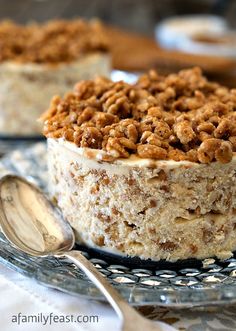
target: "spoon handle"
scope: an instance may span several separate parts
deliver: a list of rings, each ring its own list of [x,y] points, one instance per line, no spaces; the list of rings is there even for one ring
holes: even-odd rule
[[[94,284],[103,294],[122,320],[127,316],[131,317],[131,313],[135,317],[140,315],[126,302],[109,282],[105,278],[94,266],[91,262],[84,257],[79,251],[68,251],[70,252],[63,253],[59,256],[64,256],[70,260],[80,268]]]

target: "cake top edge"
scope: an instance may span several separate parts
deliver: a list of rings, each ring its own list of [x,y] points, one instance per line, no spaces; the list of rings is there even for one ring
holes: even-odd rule
[[[181,166],[185,168],[190,168],[197,167],[206,166],[206,164],[200,163],[184,160],[177,161],[169,159],[162,160],[149,158],[141,158],[136,154],[132,154],[127,158],[121,158],[113,159],[115,158],[110,158],[110,154],[103,150],[99,149],[94,149],[87,147],[77,147],[74,143],[64,139],[65,138],[60,138],[56,139],[52,138],[48,138],[47,142],[51,149],[57,148],[58,146],[62,146],[61,153],[64,153],[64,148],[74,153],[79,156],[83,157],[83,164],[85,161],[85,159],[95,161],[101,164],[110,163],[113,167],[113,165],[143,168],[143,167],[150,168],[159,168],[157,167],[166,168],[176,168]],[[232,163],[236,165],[236,152],[233,152],[233,156],[231,161],[226,164],[230,165]],[[218,162],[211,162],[212,165],[217,163],[222,164]]]
[[[23,25],[17,24],[9,20],[0,21],[0,63],[13,61],[19,63],[55,64],[62,63],[71,62],[78,59],[82,55],[95,52],[109,52],[109,43],[105,33],[104,27],[100,21],[96,20],[85,21],[84,19],[64,20],[55,19],[44,23],[38,23],[34,22]]]
[[[57,96],[52,99],[50,107],[42,116],[44,123],[43,134],[49,138],[62,138],[71,142],[80,147],[103,150],[111,159],[128,158],[132,155],[136,155],[141,158],[159,160],[187,161],[199,163],[208,163],[216,161],[223,163],[227,163],[231,161],[236,149],[236,89],[231,89],[209,81],[202,74],[201,70],[196,67],[165,76],[159,75],[154,69],[143,75],[133,84],[129,84],[122,81],[114,82],[106,78],[98,77],[93,80],[81,81],[74,87],[74,91],[66,94],[63,98]]]

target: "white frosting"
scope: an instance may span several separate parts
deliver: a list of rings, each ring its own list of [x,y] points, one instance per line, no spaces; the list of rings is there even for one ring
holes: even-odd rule
[[[147,159],[141,158],[135,155],[132,155],[128,158],[120,158],[116,159],[112,162],[107,162],[103,160],[103,156],[109,156],[109,154],[102,150],[87,148],[82,148],[77,146],[73,143],[68,141],[63,138],[56,139],[48,138],[48,142],[49,140],[51,145],[54,143],[59,145],[69,151],[73,152],[72,160],[77,158],[75,157],[83,157],[83,162],[85,162],[91,167],[98,169],[103,169],[108,171],[113,169],[114,173],[125,174],[129,170],[126,168],[137,167],[143,168],[146,167],[152,167],[168,169],[172,169],[180,167],[184,167],[188,168],[206,166],[205,164],[198,163],[187,161],[161,160]],[[236,162],[236,157],[235,152],[233,157],[232,162]]]
[[[76,147],[73,143],[68,142],[61,139],[48,139],[48,144],[50,148],[57,150],[57,153],[60,154],[65,164],[70,164],[71,162],[75,162],[79,164],[81,163],[89,169],[104,170],[111,175],[129,175],[129,167],[116,164],[115,162],[110,163],[108,162],[101,162],[101,156],[104,151],[90,149],[86,148],[80,148]],[[87,156],[89,152],[89,157]]]
[[[121,166],[128,167],[154,167],[152,166],[163,168],[175,168],[183,166],[190,167],[198,167],[202,165],[200,164],[188,161],[161,160],[145,159],[139,157],[135,155],[132,155],[128,158],[119,158],[115,160],[111,163],[107,162],[102,162],[102,167],[104,167],[105,163],[110,166],[113,165],[113,166],[118,165],[120,169]],[[79,156],[83,156],[88,159],[92,159],[98,161],[103,161],[103,157],[109,154],[102,150],[93,149],[89,148],[84,148],[78,147],[73,143],[66,140],[62,138],[57,139],[57,140],[49,138],[50,142],[54,141],[58,143],[58,144],[75,153]],[[101,168],[101,163],[100,166]]]

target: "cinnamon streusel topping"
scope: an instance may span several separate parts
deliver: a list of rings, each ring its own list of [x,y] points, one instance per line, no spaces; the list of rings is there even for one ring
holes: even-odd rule
[[[231,161],[233,154],[236,150],[236,89],[229,89],[216,83],[208,81],[203,75],[199,67],[187,70],[183,70],[176,74],[171,74],[164,77],[153,71],[144,75],[133,85],[122,82],[112,82],[111,80],[99,77],[92,81],[81,81],[75,87],[73,92],[67,94],[64,98],[54,97],[48,110],[42,117],[44,121],[44,128],[43,132],[46,137],[59,138],[63,137],[67,140],[73,142],[78,146],[104,150],[113,158],[128,158],[131,154],[135,154],[142,158],[161,159],[171,159],[176,161],[187,160],[194,162],[205,163],[216,161],[223,163],[227,163]]]
[[[52,63],[69,62],[77,59],[82,54],[95,51],[108,51],[108,46],[107,39],[104,33],[102,25],[97,21],[87,22],[81,19],[71,20],[72,21],[60,20],[53,20],[43,24],[32,23],[24,26],[16,24],[10,21],[2,21],[0,24],[0,62],[12,60],[22,62],[45,63]]]

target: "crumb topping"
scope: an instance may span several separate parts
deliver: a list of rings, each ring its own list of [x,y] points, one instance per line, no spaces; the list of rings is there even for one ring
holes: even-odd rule
[[[43,24],[32,23],[27,25],[19,25],[9,21],[2,21],[0,24],[0,62],[12,60],[22,62],[45,63],[52,63],[69,62],[77,59],[79,55],[90,52],[97,51],[107,51],[108,45],[102,26],[99,21],[93,21],[87,22],[81,19],[68,21],[64,20],[53,20]]]
[[[170,159],[177,161],[186,160],[201,163],[209,163],[213,161],[224,163],[230,162],[236,149],[236,89],[231,89],[209,81],[203,76],[199,67],[166,76],[161,76],[156,71],[151,71],[143,76],[133,85],[122,82],[113,82],[108,79],[99,77],[94,80],[82,81],[76,84],[73,92],[69,93],[63,98],[56,96],[52,99],[50,107],[42,117],[44,124],[43,132],[46,137],[57,138],[63,138],[74,143],[79,147],[88,147],[94,149],[102,149],[114,159],[119,158],[128,158],[131,154],[135,154],[142,158],[148,158],[160,160]]]

